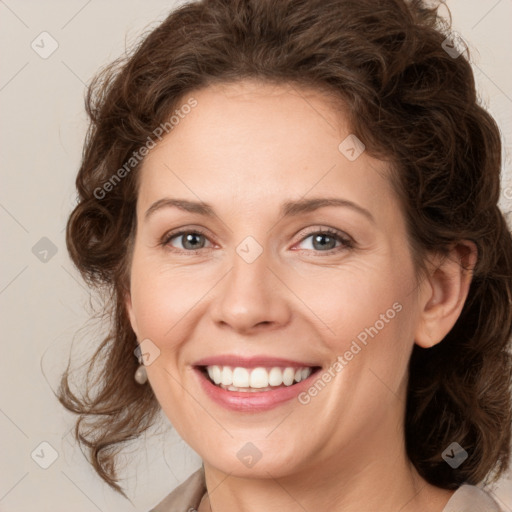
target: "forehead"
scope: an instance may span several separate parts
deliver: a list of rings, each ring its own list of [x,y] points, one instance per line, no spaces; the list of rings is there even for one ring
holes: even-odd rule
[[[352,137],[351,132],[340,102],[322,92],[286,84],[280,85],[249,81],[232,84],[219,84],[196,91],[184,97],[183,104],[192,96],[197,103],[146,157],[140,170],[139,205],[147,207],[148,203],[159,199],[164,193],[196,200],[233,204],[236,197],[238,212],[241,205],[256,212],[258,206],[273,201],[281,203],[284,196],[292,198],[338,192],[361,202],[369,203],[391,192],[384,163],[369,157],[364,151],[356,160],[350,161],[340,148],[340,144]]]

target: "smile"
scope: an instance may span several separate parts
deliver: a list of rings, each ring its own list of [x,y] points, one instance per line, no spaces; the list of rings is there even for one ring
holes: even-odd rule
[[[206,397],[226,409],[238,412],[254,413],[267,411],[291,401],[309,386],[323,366],[306,362],[259,355],[250,357],[233,354],[226,354],[201,359],[195,362],[192,367],[197,377],[199,385]]]
[[[252,368],[211,365],[204,368],[211,382],[217,386],[230,391],[249,392],[267,392],[282,387],[291,386],[308,378],[313,371],[313,367],[260,367]]]

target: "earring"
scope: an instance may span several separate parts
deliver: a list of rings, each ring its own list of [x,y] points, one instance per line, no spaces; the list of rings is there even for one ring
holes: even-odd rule
[[[135,380],[138,384],[143,385],[147,382],[148,379],[146,369],[144,365],[140,365],[137,369],[134,376]]]

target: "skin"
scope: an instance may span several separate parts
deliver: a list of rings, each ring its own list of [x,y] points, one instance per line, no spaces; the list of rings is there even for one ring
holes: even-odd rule
[[[352,512],[364,510],[441,512],[453,492],[432,486],[419,476],[405,453],[403,428],[408,362],[414,343],[427,348],[441,341],[460,315],[472,274],[461,269],[460,262],[473,266],[477,249],[469,242],[454,246],[447,260],[430,254],[428,275],[419,278],[409,249],[403,213],[390,181],[388,165],[364,153],[350,162],[337,147],[351,132],[345,117],[321,92],[247,80],[204,88],[192,95],[199,103],[147,156],[140,171],[136,232],[126,307],[138,340],[150,339],[161,352],[147,368],[149,381],[164,412],[181,436],[203,459],[209,496],[201,502],[200,511],[325,510]],[[315,363],[327,369],[365,328],[373,325],[396,302],[403,308],[306,406],[294,399],[266,412],[233,412],[218,405],[205,395],[192,368],[199,359],[220,354],[265,355]],[[305,197],[343,198],[369,211],[373,220],[353,208],[332,206],[286,219],[278,214],[282,202]],[[145,219],[148,208],[161,198],[179,198],[210,203],[216,215],[210,218],[164,206]],[[327,248],[315,243],[314,233],[329,227],[354,240],[352,247],[327,239]],[[250,235],[264,251],[250,264],[237,254],[236,247]],[[235,455],[249,441],[261,451],[261,459],[249,469]],[[160,244],[167,232],[201,229],[206,233],[192,242],[198,249],[194,253],[182,235]]]

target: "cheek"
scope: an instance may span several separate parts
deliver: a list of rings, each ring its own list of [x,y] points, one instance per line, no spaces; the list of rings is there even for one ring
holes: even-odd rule
[[[363,367],[371,368],[391,382],[403,375],[412,348],[416,315],[414,273],[411,261],[404,257],[402,261],[389,259],[379,261],[379,264],[332,273],[331,278],[322,283],[321,293],[310,288],[308,305],[323,322],[324,340],[333,361],[338,356],[343,357],[347,372],[353,377],[360,372]]]
[[[379,331],[400,315],[397,310],[401,310],[404,302],[410,303],[412,286],[410,285],[411,279],[407,272],[402,271],[398,272],[380,265],[361,268],[342,268],[326,273],[323,279],[319,276],[315,279],[310,279],[302,282],[300,292],[311,311],[325,324],[325,328],[336,338],[355,337],[366,328],[375,325]]]
[[[193,266],[178,268],[173,268],[149,257],[134,257],[131,279],[131,295],[133,310],[136,319],[140,337],[152,339],[157,345],[173,348],[173,340],[178,340],[182,331],[190,328],[193,321],[195,308],[201,308],[200,303],[218,280],[218,273],[202,271]]]

